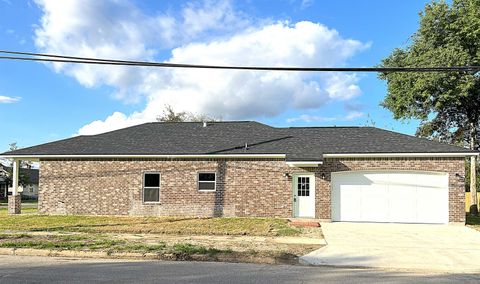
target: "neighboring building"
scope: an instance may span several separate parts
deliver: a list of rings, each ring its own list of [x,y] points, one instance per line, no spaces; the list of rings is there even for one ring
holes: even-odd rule
[[[38,197],[39,170],[31,168],[20,168],[20,175],[26,177],[25,180],[28,181],[27,184],[23,185],[23,191],[20,195],[33,199],[37,199]],[[11,182],[11,179],[8,173],[11,172],[11,168],[0,163],[0,199],[4,199],[8,193],[8,186]]]
[[[6,174],[1,170],[0,171],[0,200],[3,199],[5,199],[7,195],[8,181]]]
[[[147,215],[297,217],[341,221],[403,222],[410,223],[444,223],[465,221],[464,157],[479,154],[466,149],[371,127],[306,127],[276,128],[255,122],[215,122],[211,123],[149,123],[92,136],[81,136],[5,153],[1,156],[21,160],[29,159],[40,162],[39,210],[43,214]]]
[[[8,173],[6,167],[1,162],[0,164],[0,199],[5,199],[7,195],[8,191],[8,186],[10,181]]]

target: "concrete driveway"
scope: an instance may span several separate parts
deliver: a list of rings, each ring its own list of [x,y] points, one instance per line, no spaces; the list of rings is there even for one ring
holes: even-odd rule
[[[326,240],[327,246],[301,257],[301,262],[314,265],[325,265],[359,267],[369,267],[395,269],[409,269],[430,271],[461,272],[480,272],[480,232],[464,226],[409,224],[352,223],[340,222],[336,223],[322,223],[322,229]]]

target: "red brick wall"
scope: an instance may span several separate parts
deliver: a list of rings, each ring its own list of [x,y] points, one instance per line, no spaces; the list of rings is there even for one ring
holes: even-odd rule
[[[40,212],[51,214],[150,215],[227,216],[259,216],[292,217],[292,199],[291,178],[285,178],[284,173],[314,172],[316,177],[316,218],[330,219],[330,172],[349,170],[378,169],[422,170],[448,172],[450,179],[450,222],[463,222],[465,217],[464,212],[464,182],[454,176],[456,172],[464,176],[464,162],[463,158],[427,159],[423,158],[413,159],[327,159],[320,167],[302,169],[288,167],[283,160],[251,160],[233,159],[199,160],[135,159],[83,160],[41,160],[40,165],[40,179],[39,202]],[[142,175],[143,171],[159,171],[161,175],[160,204],[148,205],[142,203]],[[197,187],[197,175],[199,171],[217,171],[217,192],[198,192]],[[323,173],[326,179],[321,179]]]
[[[40,181],[39,204],[40,212],[56,214],[95,214],[106,215],[110,214],[153,215],[235,216],[266,216],[291,217],[291,206],[290,181],[284,177],[284,172],[290,170],[282,160],[156,160],[42,160],[40,168]],[[160,204],[142,204],[142,173],[146,171],[157,171],[161,173]],[[217,192],[202,192],[197,190],[197,173],[201,171],[213,171],[217,173]]]

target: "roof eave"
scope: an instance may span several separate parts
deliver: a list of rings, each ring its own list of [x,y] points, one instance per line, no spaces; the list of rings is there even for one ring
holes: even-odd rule
[[[286,164],[290,167],[316,167],[323,164],[323,161],[287,161]]]
[[[434,153],[420,152],[418,153],[337,153],[323,154],[324,158],[363,158],[363,157],[367,158],[372,157],[372,158],[376,157],[380,158],[385,157],[460,157],[479,156],[479,152],[442,152]]]
[[[97,159],[106,158],[181,158],[248,158],[253,158],[251,159],[260,158],[264,159],[273,158],[278,158],[283,159],[287,156],[284,154],[161,154],[157,155],[139,154],[80,154],[62,155],[58,154],[40,155],[33,155],[25,154],[23,155],[18,154],[14,155],[0,155],[0,158],[5,158],[25,160],[30,160],[37,161],[41,159],[53,159],[60,158],[58,159],[79,158],[93,158]]]

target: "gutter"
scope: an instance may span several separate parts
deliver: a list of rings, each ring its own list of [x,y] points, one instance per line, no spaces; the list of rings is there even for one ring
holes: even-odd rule
[[[185,155],[181,154],[177,155],[90,155],[85,155],[6,155],[0,156],[0,158],[7,158],[25,160],[36,160],[52,158],[105,158],[180,158],[178,159],[185,158],[253,158],[251,159],[260,158],[284,158],[287,156],[284,154],[201,154]]]
[[[367,157],[424,157],[460,157],[479,156],[479,152],[461,152],[455,153],[449,152],[451,153],[356,153],[334,154],[336,153],[328,154],[323,154],[323,158],[346,158]]]
[[[287,161],[286,164],[290,167],[316,167],[323,164],[323,161],[291,161]]]

